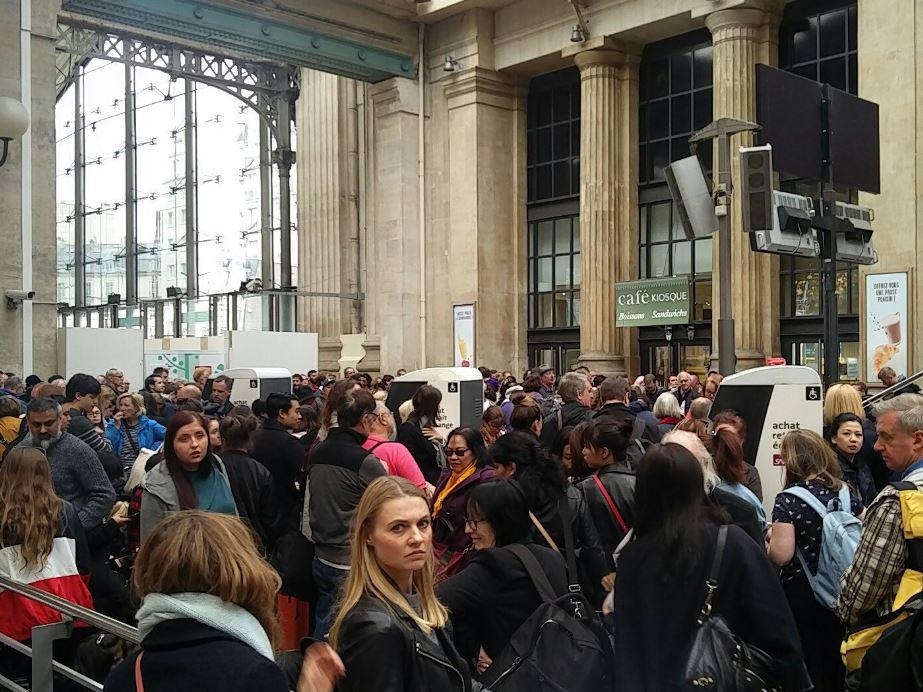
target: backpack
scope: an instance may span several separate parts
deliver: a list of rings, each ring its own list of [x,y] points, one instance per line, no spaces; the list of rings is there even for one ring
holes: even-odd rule
[[[900,690],[904,692],[923,692],[923,608],[923,596],[917,594],[899,610],[902,617],[892,626],[883,632],[876,642],[866,651],[860,670],[850,676],[848,689],[863,692],[876,692],[880,690]]]
[[[626,461],[629,469],[634,470],[639,466],[640,462],[647,450],[653,444],[648,440],[642,439],[646,426],[645,422],[640,417],[636,415],[634,421],[627,451],[626,452]]]
[[[816,598],[824,607],[833,610],[840,592],[840,579],[853,562],[862,530],[862,522],[851,513],[850,494],[848,486],[844,483],[839,492],[838,497],[830,501],[826,508],[808,489],[801,487],[793,487],[782,491],[802,500],[822,518],[822,536],[817,573],[812,574],[800,550],[796,550],[797,556]]]
[[[568,566],[569,593],[560,596],[556,595],[538,560],[525,546],[515,544],[506,546],[522,563],[542,601],[529,618],[515,631],[507,645],[481,677],[480,682],[493,692],[538,692],[557,690],[572,692],[600,692],[611,690],[614,683],[613,654],[608,635],[576,582],[577,569],[566,494],[560,503],[564,525],[564,540]]]

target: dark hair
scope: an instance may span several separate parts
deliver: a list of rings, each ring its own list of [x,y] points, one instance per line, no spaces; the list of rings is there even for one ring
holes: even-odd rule
[[[358,383],[351,379],[345,379],[336,382],[328,393],[326,403],[321,416],[321,426],[327,430],[331,427],[333,413],[337,411],[347,393],[355,388]]]
[[[542,411],[540,406],[534,398],[524,392],[515,392],[512,396],[510,400],[513,405],[510,415],[510,426],[513,430],[532,434],[531,427],[535,422],[542,419]]]
[[[603,382],[607,380],[607,377],[603,375],[596,375],[590,383],[591,387],[599,387]]]
[[[75,402],[77,394],[93,396],[98,396],[101,391],[101,386],[95,376],[82,373],[77,373],[70,378],[66,384],[65,389],[65,402]]]
[[[233,379],[223,374],[219,375],[213,379],[212,384],[219,383],[219,382],[227,385],[229,389],[233,386]]]
[[[637,538],[651,538],[650,547],[659,550],[672,565],[663,571],[665,575],[676,571],[676,565],[684,573],[695,565],[701,541],[701,527],[704,520],[724,518],[707,505],[701,464],[692,453],[678,444],[655,444],[647,451],[639,464],[636,475],[634,531]]]
[[[565,446],[570,445],[570,437],[575,427],[575,426],[566,425],[559,431],[559,435],[555,436],[551,443],[549,450],[551,454],[559,459],[562,458]]]
[[[280,413],[288,411],[291,407],[291,402],[298,400],[292,393],[274,393],[268,395],[266,399],[266,413],[269,419],[273,420],[277,420]]]
[[[616,460],[621,461],[625,460],[633,428],[633,419],[625,417],[603,416],[590,420],[583,432],[581,440],[584,446],[591,445],[598,449],[607,448]]]
[[[743,449],[740,437],[733,427],[723,426],[715,427],[710,446],[706,445],[714,459],[717,473],[722,479],[730,483],[743,483],[746,479],[746,473],[743,456]]]
[[[412,398],[412,403],[413,409],[408,417],[408,421],[414,423],[419,423],[423,418],[427,419],[429,425],[433,425],[437,422],[439,408],[442,398],[442,392],[437,388],[428,384],[424,384],[417,389]]]
[[[163,447],[164,460],[176,490],[181,509],[196,509],[198,505],[198,500],[195,490],[186,475],[174,448],[175,438],[180,429],[186,425],[197,424],[205,431],[206,437],[207,450],[197,471],[200,476],[204,477],[212,472],[212,452],[210,438],[208,434],[208,425],[201,413],[182,410],[176,412],[169,420],[166,430]]]
[[[850,422],[859,424],[861,429],[863,426],[863,422],[861,418],[854,413],[850,412],[845,412],[836,416],[830,424],[826,432],[826,437],[828,441],[832,443],[840,427],[846,423]]]
[[[162,376],[157,374],[153,374],[145,377],[143,388],[145,391],[149,391],[149,389],[153,384],[155,379],[161,379],[162,381]]]
[[[241,416],[251,416],[255,415],[253,411],[249,406],[241,404],[236,406],[232,407],[228,413],[228,415]]]
[[[319,414],[317,407],[314,403],[307,403],[299,406],[299,410],[303,424],[304,430],[310,430],[318,426]]]
[[[599,398],[601,403],[614,400],[622,401],[629,392],[630,386],[628,380],[622,377],[605,378],[598,386]]]
[[[714,416],[712,420],[715,426],[722,424],[731,425],[737,433],[740,440],[741,445],[745,444],[747,435],[747,426],[745,421],[733,410],[725,410]]]
[[[181,401],[177,406],[177,411],[184,411],[196,413],[204,413],[204,405],[201,400],[189,398]]]
[[[342,401],[337,409],[337,423],[342,428],[353,428],[361,421],[363,416],[374,411],[376,407],[376,402],[374,398],[367,390],[361,389],[357,389],[346,393]]]
[[[527,499],[522,489],[517,483],[504,479],[494,479],[474,486],[468,498],[467,513],[469,518],[484,520],[489,523],[494,533],[497,547],[518,543],[525,543],[528,539],[531,529]]]
[[[140,394],[144,402],[145,411],[148,417],[161,415],[163,411],[164,405],[162,397],[158,394],[150,392],[145,389]]]
[[[467,446],[472,453],[475,459],[475,464],[477,468],[481,468],[487,464],[488,460],[487,450],[480,432],[470,427],[457,427],[449,432],[446,438],[446,447],[450,444],[452,436],[461,436],[465,441]]]
[[[158,366],[153,369],[152,374],[154,375],[158,375],[162,376],[168,374],[169,370],[168,368],[162,366]]]
[[[530,508],[536,508],[555,500],[566,490],[566,478],[562,466],[539,442],[534,435],[521,432],[513,432],[502,436],[488,449],[489,462],[494,465],[501,464],[507,466],[515,463],[516,469],[513,477],[522,487],[526,495]]]
[[[589,424],[585,421],[579,423],[572,428],[568,441],[571,452],[571,476],[576,479],[582,479],[591,475],[592,471],[587,465],[582,450],[584,432]]]
[[[251,407],[252,414],[259,417],[266,415],[267,411],[266,402],[261,399],[257,399],[252,402]]]
[[[59,403],[50,397],[38,397],[30,401],[27,406],[27,414],[34,413],[45,413],[52,411],[61,416],[61,407]]]
[[[253,436],[259,426],[259,420],[253,415],[246,416],[228,415],[219,421],[219,432],[224,450],[247,450],[251,448]]]
[[[503,419],[503,414],[502,409],[493,403],[485,408],[481,419],[483,423],[487,423],[492,419],[498,418],[502,423]]]

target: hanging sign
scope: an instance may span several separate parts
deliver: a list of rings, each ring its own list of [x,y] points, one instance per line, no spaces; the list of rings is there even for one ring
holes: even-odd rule
[[[475,362],[475,305],[471,304],[453,305],[454,345],[454,363],[456,367],[473,367]]]
[[[896,272],[884,274],[866,274],[865,282],[866,380],[870,382],[876,381],[880,370],[885,367],[891,367],[899,377],[908,375],[908,357],[910,350],[908,339],[910,332],[908,304],[908,272]]]
[[[691,295],[689,276],[676,277],[616,283],[616,325],[620,327],[634,327],[658,325],[680,325],[690,323]]]

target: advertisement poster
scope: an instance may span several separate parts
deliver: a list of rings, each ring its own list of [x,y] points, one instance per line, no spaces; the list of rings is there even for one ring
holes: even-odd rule
[[[908,303],[908,272],[896,272],[884,274],[868,274],[865,278],[866,381],[873,382],[878,379],[878,372],[885,367],[890,367],[900,376],[906,376],[908,372],[908,355],[910,351],[908,336],[910,331]]]
[[[474,367],[475,361],[475,304],[453,305],[454,345],[455,354],[454,363],[456,367]]]
[[[690,282],[688,276],[616,283],[616,326],[621,327],[634,327],[660,325],[681,325],[690,323]]]
[[[212,372],[219,372],[226,369],[224,352],[198,351],[194,352],[184,351],[164,351],[148,351],[144,353],[145,372],[150,373],[157,367],[168,367],[170,378],[181,378],[191,383],[195,368],[201,366],[207,366],[212,368]]]

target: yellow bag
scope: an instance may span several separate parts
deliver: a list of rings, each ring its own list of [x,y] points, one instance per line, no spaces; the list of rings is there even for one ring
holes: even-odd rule
[[[849,631],[841,646],[841,655],[848,672],[859,669],[865,653],[887,630],[908,617],[908,613],[904,607],[909,601],[923,591],[923,572],[908,567],[904,572],[890,613],[859,625]],[[898,488],[904,536],[908,543],[909,563],[917,567],[923,567],[923,562],[914,557],[923,553],[923,494],[915,484],[908,482],[891,484]]]

